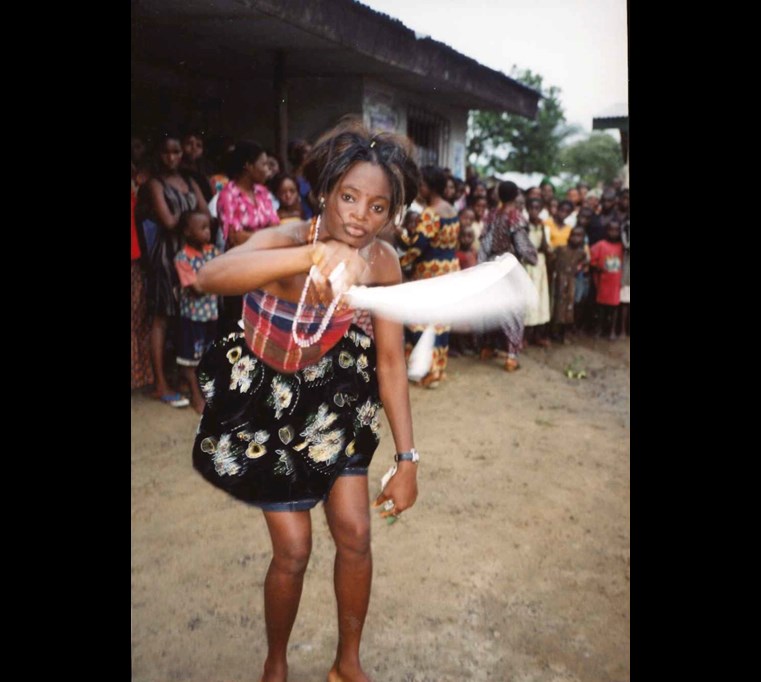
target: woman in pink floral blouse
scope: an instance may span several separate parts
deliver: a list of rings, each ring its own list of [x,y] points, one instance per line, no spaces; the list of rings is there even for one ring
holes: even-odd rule
[[[279,218],[270,198],[269,192],[264,184],[269,177],[270,171],[266,153],[260,145],[251,141],[241,141],[236,144],[230,155],[228,175],[232,180],[221,190],[217,205],[218,214],[228,249],[243,243],[257,230],[279,224]]]
[[[271,200],[269,192],[264,184],[269,178],[270,168],[265,150],[256,142],[244,140],[236,143],[230,154],[227,172],[231,179],[220,192],[217,204],[217,211],[224,235],[226,251],[244,243],[257,230],[281,224]],[[221,316],[221,326],[224,333],[238,331],[237,324],[242,312],[242,296],[223,297],[223,310]]]

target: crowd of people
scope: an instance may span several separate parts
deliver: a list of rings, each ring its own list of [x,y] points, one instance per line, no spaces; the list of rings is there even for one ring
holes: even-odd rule
[[[445,325],[438,325],[430,371],[416,383],[430,389],[445,381],[448,356],[472,355],[484,360],[502,354],[506,371],[518,370],[520,350],[530,345],[548,348],[553,342],[570,343],[578,334],[599,335],[612,340],[629,333],[630,269],[629,190],[618,181],[592,189],[582,182],[558,196],[549,178],[536,187],[519,188],[515,183],[484,179],[470,166],[464,179],[455,177],[447,168],[424,166],[419,191],[401,219],[378,235],[395,247],[406,280],[428,278],[467,268],[509,252],[516,255],[538,290],[538,305],[526,311],[523,327],[506,327],[484,335],[451,333]],[[321,210],[303,170],[312,145],[301,139],[289,143],[287,164],[255,141],[218,139],[212,158],[205,157],[204,135],[194,132],[161,134],[151,155],[143,138],[132,137],[132,390],[152,385],[154,397],[175,408],[190,405],[200,413],[204,404],[193,373],[213,338],[239,330],[243,297],[203,294],[194,278],[204,262],[246,242],[255,232],[283,223],[308,221]],[[404,330],[408,355],[424,330],[423,324]],[[168,377],[179,369],[175,382]]]

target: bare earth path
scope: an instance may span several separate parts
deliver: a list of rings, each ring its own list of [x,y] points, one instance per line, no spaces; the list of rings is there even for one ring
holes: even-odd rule
[[[583,340],[572,346],[527,350],[518,373],[505,374],[498,360],[486,363],[470,358],[450,359],[449,380],[433,391],[411,389],[416,442],[422,456],[418,505],[393,526],[373,517],[374,586],[362,649],[365,668],[375,682],[509,681],[514,682],[621,682],[629,679],[629,341]],[[132,395],[132,661],[134,681],[257,682],[265,650],[261,589],[269,558],[269,540],[261,513],[210,487],[191,468],[190,452],[198,418],[190,409],[174,410],[142,395]],[[314,547],[289,654],[291,682],[323,682],[332,661],[336,635],[332,574],[333,550],[321,507],[313,510]],[[370,473],[371,494],[391,462],[393,444],[386,422]],[[568,380],[562,370],[576,356],[589,373],[586,380]]]

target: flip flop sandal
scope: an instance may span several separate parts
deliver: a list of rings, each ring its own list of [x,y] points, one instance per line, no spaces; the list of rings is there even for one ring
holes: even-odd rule
[[[189,399],[176,392],[175,393],[169,394],[164,395],[159,398],[161,402],[176,408],[187,407],[190,403]]]
[[[512,372],[518,370],[520,367],[518,361],[513,358],[508,358],[505,363],[504,367],[505,371]]]

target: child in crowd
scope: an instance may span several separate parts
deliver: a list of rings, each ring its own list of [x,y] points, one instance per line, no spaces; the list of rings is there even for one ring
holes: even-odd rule
[[[471,229],[473,236],[473,250],[477,255],[479,243],[474,230],[472,228],[475,218],[474,210],[466,207],[459,211],[460,229],[460,234],[462,235],[463,230],[467,228]]]
[[[556,211],[550,219],[545,222],[550,231],[550,244],[553,248],[567,245],[572,227],[566,223],[566,219],[573,209],[573,204],[568,200],[564,200],[558,203]]]
[[[464,270],[477,264],[477,252],[474,247],[475,236],[471,225],[464,225],[461,221],[458,243],[458,248],[456,255],[460,264],[460,269]],[[461,218],[463,213],[470,212],[468,208],[460,213]]]
[[[201,394],[195,372],[202,356],[216,338],[218,311],[217,295],[203,293],[196,283],[197,272],[207,262],[220,254],[219,249],[211,244],[211,230],[209,216],[203,212],[194,210],[183,213],[178,225],[185,243],[175,256],[174,263],[179,279],[181,288],[177,362],[190,386],[192,407],[199,413],[203,412],[205,402]]]
[[[485,196],[474,196],[471,207],[475,218],[471,224],[475,237],[474,247],[477,252],[480,247],[480,240],[484,230],[486,221],[485,219],[488,206],[488,202]]]
[[[620,223],[616,217],[608,223],[606,238],[596,243],[591,249],[591,264],[597,292],[596,297],[602,323],[601,335],[605,334],[607,329],[610,340],[616,340],[615,328],[618,308],[620,300],[622,273],[623,247],[621,241],[621,234]]]
[[[296,178],[288,174],[280,174],[275,177],[270,186],[279,203],[279,207],[277,213],[281,223],[299,221],[304,219],[304,214]]]
[[[460,213],[460,230],[458,240],[458,248],[456,255],[462,270],[472,267],[477,264],[477,252],[474,247],[475,236],[472,227],[472,209],[463,209]],[[454,333],[450,333],[450,342],[449,355],[455,357],[463,354],[470,355],[475,355],[478,344],[474,334],[470,333]],[[467,224],[463,222],[463,214],[470,214],[470,220]]]
[[[579,331],[582,327],[590,327],[592,315],[588,303],[590,296],[590,279],[588,266],[577,273],[575,288],[575,330]],[[581,227],[584,231],[584,248],[588,261],[591,256],[590,246],[591,246],[589,234],[593,229],[595,220],[598,220],[591,208],[584,206],[579,209],[577,227]]]
[[[553,303],[552,322],[556,340],[562,343],[566,343],[566,331],[574,326],[576,319],[575,313],[576,299],[576,284],[578,274],[588,268],[588,258],[584,248],[584,231],[581,226],[577,226],[571,230],[567,245],[557,247],[553,251],[551,258],[553,262]]]

